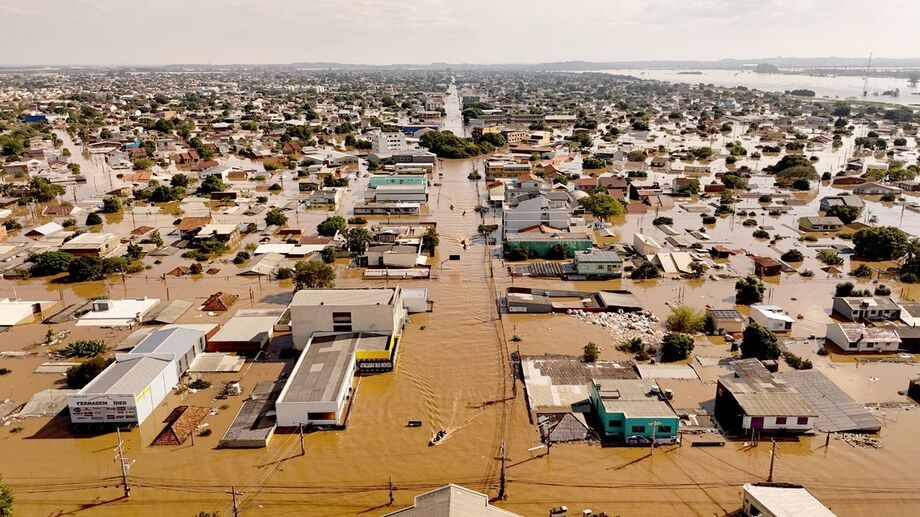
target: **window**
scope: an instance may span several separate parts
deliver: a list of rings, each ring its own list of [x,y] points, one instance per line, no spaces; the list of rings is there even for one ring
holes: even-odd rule
[[[623,422],[619,420],[615,420],[608,422],[608,427],[613,428],[621,428],[623,424]]]
[[[787,421],[787,417],[776,417],[775,421],[776,425],[785,425]]]
[[[352,332],[352,316],[350,312],[332,312],[333,326],[333,332]]]
[[[798,417],[797,420],[797,424],[800,425],[807,425],[809,421],[809,417]]]
[[[663,425],[657,427],[657,432],[664,433],[670,433],[671,431],[671,426]]]
[[[636,433],[644,433],[645,431],[645,426],[633,426],[632,425],[631,432]]]

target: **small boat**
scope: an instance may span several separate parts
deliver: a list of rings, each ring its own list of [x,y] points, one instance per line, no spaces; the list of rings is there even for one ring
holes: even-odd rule
[[[433,446],[437,445],[446,437],[447,433],[446,431],[442,430],[441,429],[429,442],[428,446]]]

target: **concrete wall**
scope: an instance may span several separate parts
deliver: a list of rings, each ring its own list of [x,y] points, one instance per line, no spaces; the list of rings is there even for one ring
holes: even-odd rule
[[[311,402],[281,402],[286,393],[283,392],[275,406],[278,427],[295,427],[299,424],[328,425],[335,425],[342,424],[344,419],[345,405],[350,392],[355,371],[355,357],[353,354],[348,358],[349,362],[345,374],[345,381],[342,385],[334,400]],[[329,413],[332,418],[317,418],[317,413]]]
[[[292,333],[294,346],[299,350],[303,350],[314,332],[335,332],[332,312],[351,312],[351,331],[356,332],[364,331],[395,334],[399,333],[406,314],[401,293],[392,305],[368,306],[291,306]]]

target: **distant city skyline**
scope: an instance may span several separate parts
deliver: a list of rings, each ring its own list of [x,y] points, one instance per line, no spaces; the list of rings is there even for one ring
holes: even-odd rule
[[[444,63],[535,63],[559,61],[704,60],[782,56],[868,56],[869,52],[889,58],[920,58],[920,37],[912,25],[920,18],[920,3],[912,0],[889,0],[869,4],[855,0],[588,0],[566,3],[547,0],[508,1],[464,0],[312,0],[305,2],[278,0],[122,0],[5,0],[0,10],[7,51],[0,55],[0,65],[128,65],[209,64],[272,64],[321,61],[378,65]]]

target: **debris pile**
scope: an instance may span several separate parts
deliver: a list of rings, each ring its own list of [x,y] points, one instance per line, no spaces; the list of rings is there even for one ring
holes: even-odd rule
[[[627,341],[634,338],[640,338],[647,344],[657,344],[664,335],[658,324],[660,320],[649,311],[632,312],[628,313],[621,310],[617,312],[589,312],[572,309],[566,313],[586,322],[603,327],[620,341]]]
[[[867,434],[851,433],[838,433],[836,436],[848,444],[854,447],[881,448],[882,446],[879,439],[873,436]]]

